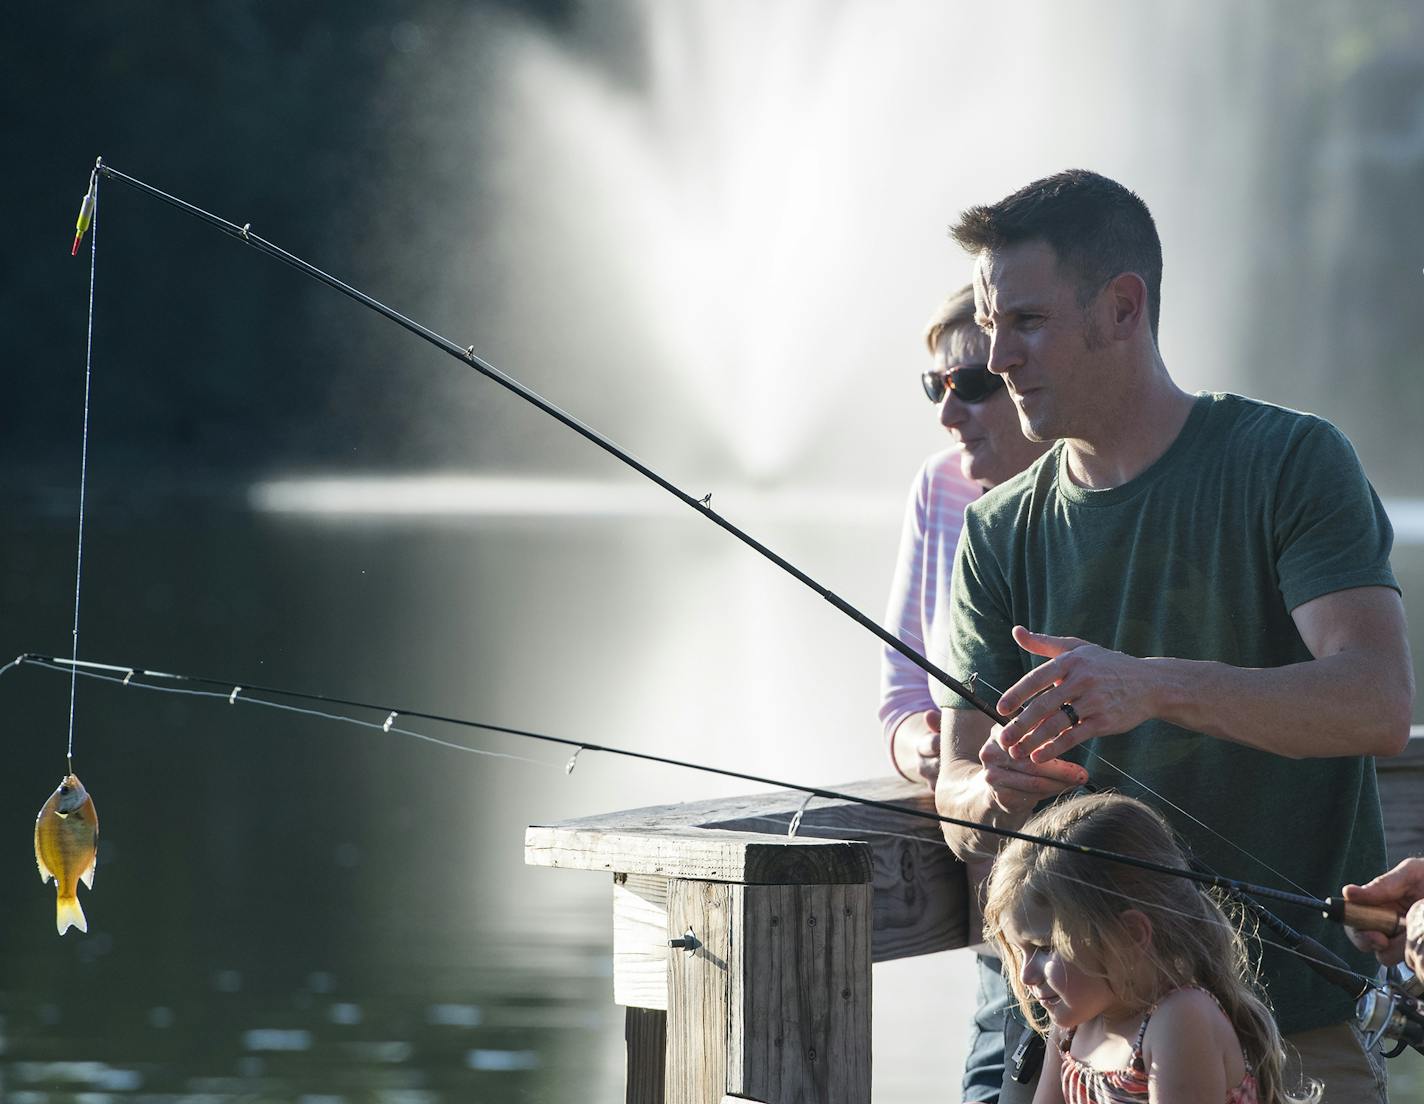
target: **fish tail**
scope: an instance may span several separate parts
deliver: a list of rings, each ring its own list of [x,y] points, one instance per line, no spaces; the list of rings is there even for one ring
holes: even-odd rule
[[[57,899],[57,917],[56,921],[58,933],[63,936],[71,926],[87,933],[87,921],[76,895],[67,897],[60,895]]]

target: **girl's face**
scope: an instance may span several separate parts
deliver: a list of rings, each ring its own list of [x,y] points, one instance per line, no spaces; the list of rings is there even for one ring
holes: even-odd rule
[[[1112,1019],[1123,1011],[1123,1003],[1105,979],[1082,970],[1052,946],[1052,915],[1045,906],[1039,905],[1026,910],[1007,927],[1005,936],[1021,958],[1020,981],[1029,994],[1042,1005],[1053,1024],[1061,1029],[1074,1028],[1102,1015]]]

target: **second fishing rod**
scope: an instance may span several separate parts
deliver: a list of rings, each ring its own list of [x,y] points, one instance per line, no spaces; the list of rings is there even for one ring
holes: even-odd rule
[[[570,748],[576,753],[593,752],[686,769],[856,805],[1061,850],[1187,880],[1231,894],[1250,894],[1316,912],[1335,922],[1392,936],[1399,932],[1402,918],[1388,907],[1363,905],[1336,897],[1320,898],[1227,877],[1199,864],[1184,868],[1165,865],[1145,858],[1038,835],[985,822],[962,819],[900,801],[871,798],[841,790],[813,786],[675,757],[395,705],[242,681],[24,652],[0,670],[0,674],[22,665],[66,671],[126,687],[184,693],[227,699],[229,704],[289,708],[255,694],[373,712],[386,718],[381,727],[388,731],[396,717],[426,720]]]

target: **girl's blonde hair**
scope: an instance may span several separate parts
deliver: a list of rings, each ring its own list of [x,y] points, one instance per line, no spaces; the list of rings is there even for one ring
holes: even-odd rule
[[[1023,953],[1006,939],[1009,928],[1024,927],[1023,917],[1031,911],[1052,916],[1051,947],[1076,968],[1104,980],[1125,1003],[1147,1009],[1173,989],[1197,985],[1216,996],[1240,1040],[1247,1067],[1255,1073],[1261,1104],[1319,1100],[1318,1084],[1305,1097],[1288,1096],[1283,1085],[1283,1043],[1270,1009],[1257,986],[1238,921],[1229,918],[1221,903],[1192,881],[1014,839],[994,862],[984,909],[985,931],[999,947],[1009,980],[1026,1017],[1038,1032],[1047,1034],[1048,1022],[1022,983]],[[1104,793],[1061,800],[1032,818],[1023,831],[1068,843],[1116,852],[1183,868],[1188,863],[1168,824],[1152,808],[1124,795]],[[1151,938],[1144,948],[1123,915],[1135,909],[1150,920]]]

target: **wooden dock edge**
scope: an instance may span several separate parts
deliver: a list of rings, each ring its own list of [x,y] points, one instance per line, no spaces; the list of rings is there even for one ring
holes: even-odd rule
[[[814,799],[803,809],[807,795],[794,791],[778,791],[747,796],[645,808],[529,828],[526,833],[526,863],[627,874],[615,887],[615,913],[635,927],[653,924],[657,887],[633,875],[766,884],[832,884],[870,881],[873,911],[872,960],[883,961],[964,947],[967,939],[968,895],[964,868],[946,849],[937,823],[906,813],[897,813],[839,800]],[[851,794],[932,813],[934,800],[925,788],[897,779],[879,779],[835,788]],[[630,949],[629,939],[618,940],[619,924],[615,918],[615,962]],[[786,829],[799,810],[802,816],[795,839],[788,838]],[[855,851],[826,851],[831,840]]]

